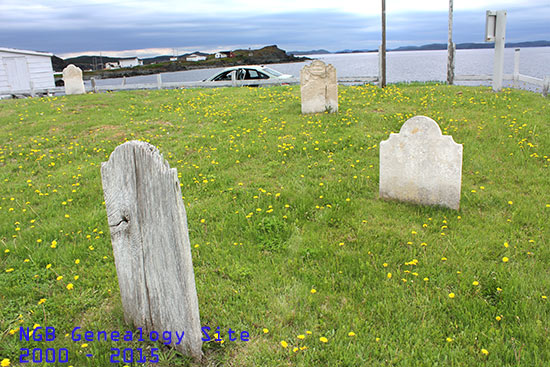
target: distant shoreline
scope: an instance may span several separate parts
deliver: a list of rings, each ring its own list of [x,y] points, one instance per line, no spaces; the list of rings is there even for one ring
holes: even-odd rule
[[[301,51],[290,51],[287,53],[296,56],[319,55],[361,53],[374,53],[379,51],[377,49],[351,50],[344,50],[332,52],[322,49],[321,50]],[[403,46],[396,48],[387,50],[388,52],[399,51],[424,51],[443,50],[447,50],[447,43],[437,43],[435,44],[429,44],[418,46]],[[525,48],[546,47],[550,47],[550,41],[540,40],[541,41],[517,42],[510,42],[505,45],[506,48]],[[455,45],[457,50],[468,49],[494,49],[494,43],[460,43]]]

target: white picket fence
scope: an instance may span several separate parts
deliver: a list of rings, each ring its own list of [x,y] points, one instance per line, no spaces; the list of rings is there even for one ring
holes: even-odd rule
[[[542,95],[546,97],[549,93],[550,87],[550,76],[547,76],[542,79],[526,75],[521,74],[519,73],[520,57],[520,49],[516,49],[514,55],[514,70],[513,74],[503,74],[503,80],[512,81],[514,87],[518,88],[520,82],[522,82],[538,86],[542,88]],[[460,82],[491,82],[494,78],[490,75],[456,75],[453,81]]]

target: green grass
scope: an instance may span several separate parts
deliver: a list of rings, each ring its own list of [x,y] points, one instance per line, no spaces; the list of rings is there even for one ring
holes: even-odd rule
[[[64,335],[78,325],[84,330],[135,330],[124,323],[101,186],[100,165],[119,143],[137,138],[154,144],[178,171],[187,212],[202,325],[250,332],[250,342],[204,343],[204,366],[476,366],[546,366],[550,364],[550,257],[550,101],[530,92],[509,90],[494,94],[488,88],[430,85],[412,85],[339,87],[339,114],[300,115],[299,87],[139,91],[49,98],[0,101],[0,357],[18,365],[20,348],[68,348],[70,366],[108,366],[111,348],[160,348],[160,366],[193,365],[191,361],[157,342],[88,342],[86,347]],[[378,199],[379,143],[417,113],[431,117],[464,148],[461,207],[459,212],[436,207],[423,207]],[[32,328],[34,324],[56,327],[56,340],[48,342],[19,342],[19,326]]]

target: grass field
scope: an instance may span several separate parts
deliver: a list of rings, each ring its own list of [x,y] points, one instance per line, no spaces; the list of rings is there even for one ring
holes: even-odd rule
[[[496,94],[486,87],[408,85],[340,87],[338,114],[300,115],[300,87],[244,88],[144,91],[0,101],[0,361],[5,365],[19,365],[20,348],[67,348],[68,360],[63,366],[110,366],[111,348],[133,348],[149,355],[151,348],[160,348],[158,366],[194,365],[192,361],[157,342],[72,341],[70,332],[79,325],[83,331],[136,331],[124,322],[101,186],[100,167],[117,145],[132,139],[146,140],[158,147],[172,167],[177,167],[187,212],[202,325],[224,330],[223,342],[205,342],[203,366],[550,366],[550,100],[530,92],[509,90]],[[437,120],[443,132],[464,146],[461,207],[459,211],[378,200],[379,143],[417,113]],[[55,327],[54,341],[19,341],[19,328]],[[250,341],[228,341],[227,329],[250,332]]]

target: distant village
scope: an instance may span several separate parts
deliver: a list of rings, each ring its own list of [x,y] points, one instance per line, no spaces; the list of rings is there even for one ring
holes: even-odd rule
[[[204,61],[209,58],[220,59],[227,58],[231,58],[236,57],[232,51],[226,51],[224,52],[217,52],[213,54],[195,53],[189,55],[177,56],[173,56],[169,58],[170,62],[182,61],[183,60],[190,62],[195,62]],[[111,61],[105,63],[103,68],[107,70],[111,70],[125,68],[130,68],[144,65],[144,60],[136,57],[131,58],[122,58],[117,61]]]

